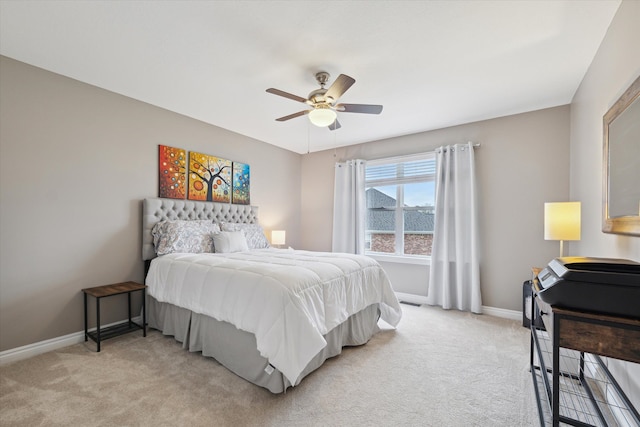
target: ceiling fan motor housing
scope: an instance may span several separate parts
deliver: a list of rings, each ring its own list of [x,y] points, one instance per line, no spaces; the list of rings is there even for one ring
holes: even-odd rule
[[[330,104],[336,100],[331,99],[327,99],[325,96],[327,90],[324,86],[328,81],[331,75],[327,72],[321,71],[315,74],[315,76],[318,83],[320,84],[321,88],[313,91],[309,93],[308,98],[310,105],[325,103],[329,103]]]
[[[327,89],[322,88],[313,91],[309,94],[308,99],[309,100],[311,105],[319,104],[329,102],[333,102],[333,100],[328,100],[325,98],[325,94],[327,91]]]

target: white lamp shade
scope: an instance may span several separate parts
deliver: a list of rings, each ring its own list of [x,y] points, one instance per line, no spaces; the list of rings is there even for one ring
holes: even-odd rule
[[[273,230],[271,234],[271,244],[276,245],[283,245],[285,244],[286,236],[286,231],[284,230]]]
[[[545,203],[544,228],[544,236],[545,240],[564,240],[571,241],[580,240],[581,236],[581,202],[558,202],[556,203]]]
[[[321,107],[319,106],[309,112],[308,115],[311,123],[319,127],[326,127],[334,123],[337,115],[335,111],[327,107]]]

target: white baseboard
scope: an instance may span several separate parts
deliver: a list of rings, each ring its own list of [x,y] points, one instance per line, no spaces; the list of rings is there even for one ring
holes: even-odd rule
[[[491,316],[521,321],[522,319],[522,312],[520,311],[504,309],[486,306],[482,306],[483,313]],[[399,301],[415,304],[427,304],[427,298],[424,296],[410,294],[398,292],[395,293]]]
[[[493,307],[486,306],[482,306],[483,313],[491,316],[509,319],[511,320],[522,321],[522,311],[512,310]]]
[[[78,332],[55,338],[0,352],[0,366],[16,361],[25,359],[61,348],[80,343],[84,341],[84,330]],[[483,313],[492,316],[516,320],[522,320],[522,312],[518,311],[485,306],[482,306]],[[397,298],[402,301],[414,304],[426,304],[426,297],[417,295],[396,292]],[[126,320],[102,326],[104,328],[128,321]],[[140,316],[132,319],[140,324]],[[94,326],[90,331],[96,331]]]
[[[0,366],[16,361],[25,359],[62,348],[84,342],[84,330],[82,331],[51,339],[0,352]],[[129,320],[125,320],[106,325],[102,325],[100,329],[126,322]],[[141,320],[140,316],[131,319],[139,324]],[[95,331],[95,327],[88,330]]]
[[[426,304],[428,299],[424,296],[417,295],[398,292],[394,292],[399,301],[414,304]]]
[[[0,366],[16,361],[25,359],[61,348],[76,344],[84,341],[84,331],[83,331],[47,340],[0,352]]]

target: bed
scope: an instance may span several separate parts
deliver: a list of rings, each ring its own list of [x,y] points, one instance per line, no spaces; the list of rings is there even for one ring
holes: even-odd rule
[[[258,209],[253,206],[154,198],[143,199],[142,255],[146,265],[148,325],[181,342],[184,348],[214,358],[235,374],[274,393],[281,393],[301,382],[303,378],[318,368],[329,358],[340,354],[343,347],[365,344],[378,330],[378,318],[395,327],[403,315],[386,275],[377,262],[365,256],[270,248],[258,223]]]

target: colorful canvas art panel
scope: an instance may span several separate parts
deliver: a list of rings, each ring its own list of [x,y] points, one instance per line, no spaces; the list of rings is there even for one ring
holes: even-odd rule
[[[232,161],[205,154],[194,152],[189,152],[189,169],[188,200],[210,201],[226,203],[230,203],[231,199],[232,179]]]
[[[163,145],[159,145],[159,190],[158,194],[160,198],[184,199],[186,195],[186,151],[182,149]]]
[[[236,204],[249,205],[250,203],[250,168],[248,164],[233,162],[233,184],[232,203]]]

